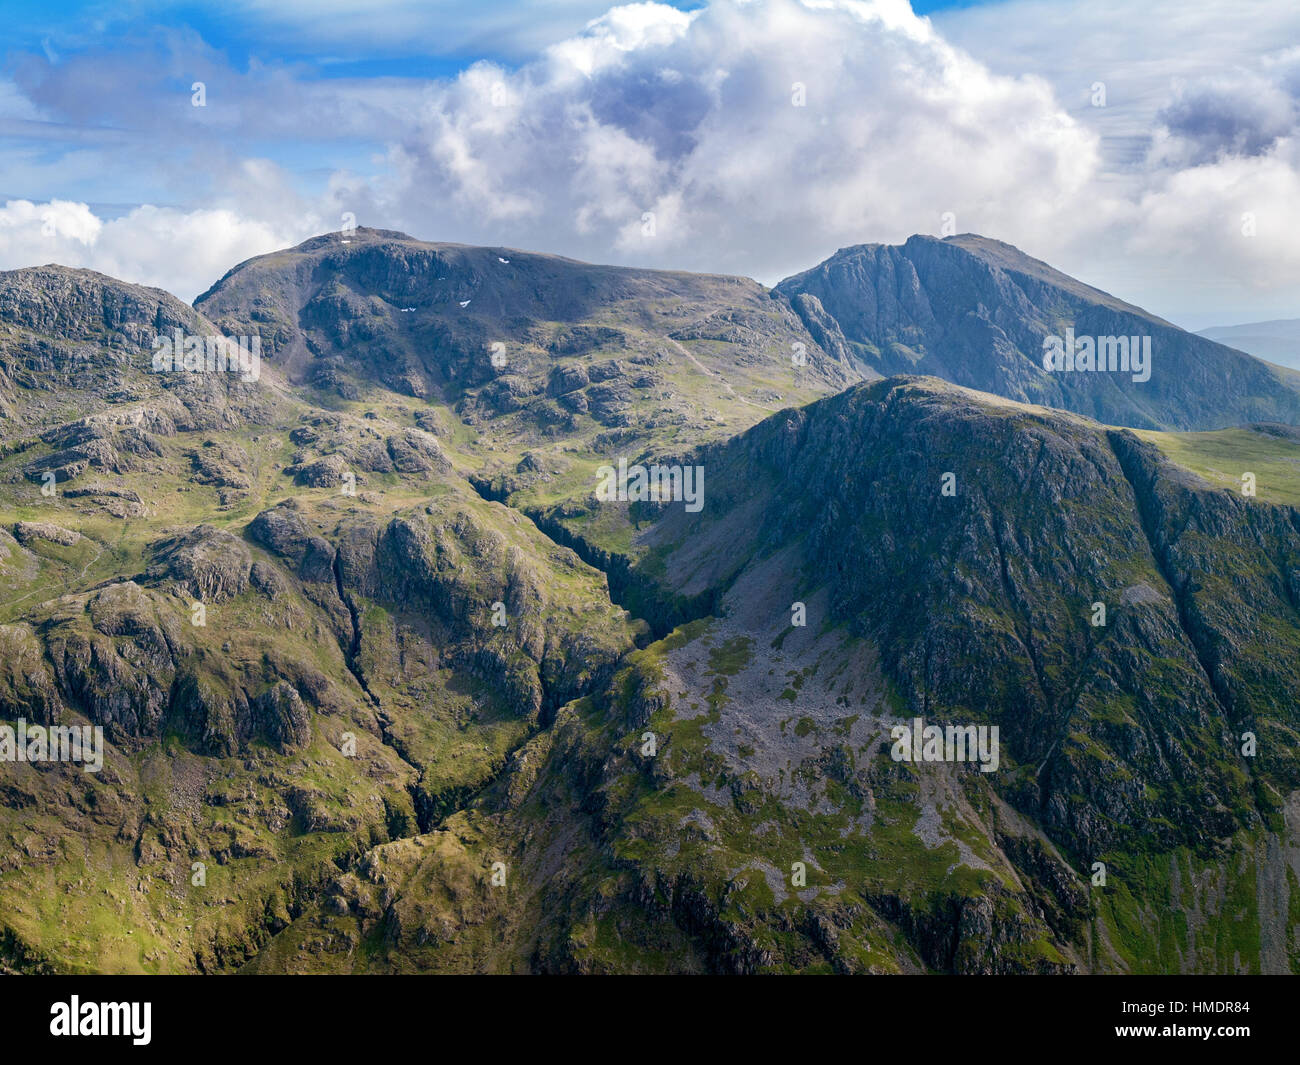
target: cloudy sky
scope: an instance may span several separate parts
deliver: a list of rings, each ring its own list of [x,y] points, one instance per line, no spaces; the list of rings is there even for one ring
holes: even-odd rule
[[[597,261],[748,274],[770,284],[846,246],[955,229],[993,236],[1189,328],[1300,315],[1300,5],[1291,0],[1102,0],[917,1],[735,0],[614,6],[589,0],[230,0],[193,6],[138,0],[110,3],[6,0],[6,50],[0,68],[0,269],[54,262],[88,267],[193,298],[238,261],[342,226],[347,218],[429,239],[513,246]]]

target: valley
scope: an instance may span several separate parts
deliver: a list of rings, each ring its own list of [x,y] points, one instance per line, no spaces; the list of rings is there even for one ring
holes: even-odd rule
[[[103,769],[0,762],[0,968],[20,972],[828,972],[915,973],[1290,972],[1300,967],[1300,436],[1300,396],[1277,369],[1182,331],[982,237],[863,247],[768,290],[748,279],[596,266],[515,249],[436,244],[365,227],[239,264],[195,302],[60,266],[0,273],[0,720],[103,728]],[[1041,369],[1041,338],[1059,326],[1124,320],[1155,335],[1152,380],[1065,386]],[[152,372],[152,339],[183,334],[261,337],[259,374]],[[893,730],[915,721],[998,736],[997,764],[893,759]],[[681,470],[641,492],[599,490],[618,469]],[[937,292],[978,292],[979,316]]]

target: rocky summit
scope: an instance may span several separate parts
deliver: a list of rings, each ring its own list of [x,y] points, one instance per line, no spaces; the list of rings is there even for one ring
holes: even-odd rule
[[[773,972],[910,973],[1300,972],[1300,377],[1149,315],[992,239],[970,236],[852,247],[769,290],[746,278],[598,266],[515,249],[440,244],[364,227],[238,264],[189,307],[164,292],[57,266],[0,272],[0,970],[41,973]]]
[[[968,234],[941,239],[916,235],[900,246],[864,245],[845,248],[818,266],[782,281],[775,291],[787,297],[822,345],[846,358],[856,358],[880,374],[931,374],[957,384],[1010,398],[1074,411],[1107,423],[1145,429],[1188,430],[1213,429],[1260,421],[1300,422],[1300,378],[1294,370],[1271,364],[1175,326],[1150,313],[1078,281],[1000,241]],[[1064,339],[1068,332],[1096,348],[1089,368],[1044,369],[1044,341]],[[1129,367],[1127,354],[1107,350],[1122,340],[1147,352],[1146,367]]]

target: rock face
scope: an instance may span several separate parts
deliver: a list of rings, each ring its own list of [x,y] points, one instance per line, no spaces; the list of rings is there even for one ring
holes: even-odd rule
[[[1205,438],[1138,432],[912,375],[871,378],[915,366],[1137,424],[1198,424],[1216,409],[1289,419],[1286,387],[1261,400],[1265,369],[1211,345],[1183,348],[1176,330],[996,244],[974,238],[848,251],[774,294],[744,279],[616,269],[362,230],[345,246],[336,233],[236,267],[191,310],[160,293],[57,267],[0,276],[0,722],[103,729],[102,765],[0,761],[0,970],[1009,973],[1290,970],[1300,941],[1300,513],[1284,497],[1300,455],[1298,431],[1276,421]],[[1093,392],[1044,378],[1029,360],[1043,330],[1159,329],[1182,390]],[[151,372],[151,331],[172,327],[262,338],[262,377]],[[704,470],[699,508],[668,493],[607,499],[598,469],[621,464]],[[893,730],[916,720],[970,732],[969,758],[901,760]],[[49,922],[46,893],[103,932],[80,938]],[[1234,463],[1249,453],[1261,496],[1243,495]]]
[[[177,327],[190,329],[202,321],[188,306],[162,290],[130,285],[91,271],[48,266],[38,268],[0,272],[0,319],[19,328],[64,341],[92,341],[117,340],[125,344],[147,347],[155,335]]]
[[[963,386],[1023,401],[1076,411],[1106,423],[1147,429],[1211,429],[1257,421],[1300,422],[1300,390],[1291,374],[1195,334],[1188,333],[1136,307],[1075,280],[1001,242],[969,234],[943,239],[915,235],[902,245],[861,245],[843,249],[816,267],[782,281],[775,290],[788,298],[819,343],[833,351],[843,336],[853,354],[879,374],[930,374]],[[1050,335],[1064,338],[1067,327],[1078,337],[1151,337],[1150,380],[1140,382],[1121,372],[1045,372],[1043,340]]]
[[[245,543],[228,532],[204,525],[160,545],[155,564],[148,571],[148,576],[155,581],[171,580],[182,594],[205,602],[220,603],[242,594],[248,587],[252,561]]]
[[[1199,847],[1281,812],[1278,800],[1262,800],[1260,790],[1282,797],[1300,785],[1293,745],[1287,740],[1253,765],[1254,788],[1244,786],[1237,737],[1244,729],[1292,729],[1300,722],[1289,694],[1300,686],[1294,574],[1300,561],[1295,512],[1197,486],[1132,434],[997,402],[926,380],[892,379],[771,420],[703,459],[725,486],[739,469],[768,471],[773,486],[754,551],[765,553],[798,535],[809,580],[828,580],[831,617],[878,644],[885,669],[910,708],[927,715],[968,716],[1000,723],[1005,753],[1034,771],[1007,795],[1048,827],[1071,852],[1083,855],[1144,842]],[[674,531],[685,543],[713,538],[709,523],[726,521],[734,499],[724,486],[707,520]],[[1214,579],[1217,552],[1232,554],[1237,577],[1226,585]]]
[[[14,525],[14,535],[20,544],[26,545],[35,540],[42,540],[65,546],[73,546],[82,540],[80,533],[48,523],[23,521]]]

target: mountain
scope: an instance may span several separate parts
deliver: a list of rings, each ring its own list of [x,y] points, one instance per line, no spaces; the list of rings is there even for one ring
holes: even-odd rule
[[[774,417],[695,456],[717,487],[701,513],[667,505],[643,532],[643,566],[711,610],[629,657],[608,687],[570,706],[493,788],[419,847],[406,840],[377,848],[356,876],[339,878],[342,903],[307,912],[254,964],[257,971],[501,968],[564,971],[892,972],[1293,971],[1300,863],[1300,758],[1294,695],[1300,686],[1300,511],[1212,488],[1130,432],[956,388],[931,378],[890,378]],[[939,726],[998,725],[1002,744],[998,769],[894,761],[890,729],[920,716]],[[512,870],[508,893],[475,888],[476,871],[499,859]],[[346,947],[355,941],[383,944],[359,962]],[[1253,758],[1241,755],[1245,732],[1258,740]],[[956,495],[942,494],[944,474],[955,474]]]
[[[1198,331],[1198,335],[1250,354],[1257,358],[1300,371],[1300,319],[1285,319],[1231,326],[1214,327]]]
[[[439,440],[405,410],[335,410],[303,401],[269,363],[254,381],[235,373],[153,372],[152,337],[176,324],[201,336],[216,328],[172,298],[82,271],[5,273],[4,393],[9,405],[0,475],[1,717],[7,722],[100,726],[107,746],[102,770],[0,762],[0,880],[7,964],[24,969],[210,971],[242,962],[288,920],[303,894],[376,843],[427,827],[494,776],[504,759],[561,706],[601,679],[633,644],[639,627],[608,599],[602,576],[456,476]],[[83,920],[99,929],[94,937],[70,938],[59,931]],[[495,602],[506,625],[493,625]]]
[[[0,760],[0,970],[22,972],[1286,972],[1300,968],[1300,670],[1300,431],[1270,419],[1212,432],[1135,431],[915,375],[894,375],[818,300],[734,278],[608,268],[502,248],[477,249],[358,229],[240,264],[190,308],[164,293],[62,266],[0,272],[0,725],[102,727],[104,765]],[[156,370],[156,340],[181,334],[259,337],[258,370]],[[981,762],[899,761],[892,730],[916,719],[999,739]],[[623,464],[695,471],[700,496],[607,497],[601,469]]]
[[[776,285],[776,292],[789,298],[821,345],[845,358],[856,356],[879,374],[927,373],[964,386],[1019,400],[1075,411],[1109,424],[1148,429],[1215,429],[1249,422],[1300,422],[1300,377],[1181,328],[1074,279],[1002,242],[969,234],[942,239],[916,235],[901,245],[861,245],[842,249],[823,263]],[[1132,372],[1045,372],[1044,339],[1065,337],[1067,328],[1078,338],[1150,338],[1149,380],[1137,380]]]
[[[0,412],[7,442],[28,427],[48,427],[72,410],[91,413],[107,400],[124,401],[144,380],[148,365],[135,357],[156,336],[179,328],[198,335],[213,331],[212,325],[190,307],[164,291],[127,284],[91,271],[48,266],[0,273]]]
[[[371,386],[453,407],[456,419],[516,442],[543,443],[560,435],[585,439],[606,431],[685,447],[751,422],[787,404],[834,392],[862,378],[854,363],[822,352],[790,307],[750,279],[591,265],[559,257],[509,249],[428,243],[395,232],[363,229],[315,238],[293,249],[241,263],[196,301],[195,307],[230,335],[256,332],[264,338],[264,353],[289,381],[354,401]]]

